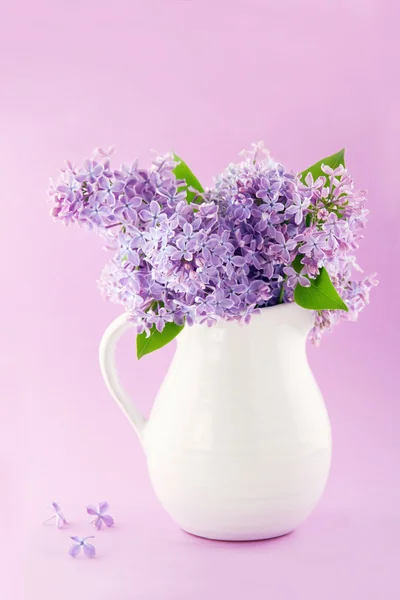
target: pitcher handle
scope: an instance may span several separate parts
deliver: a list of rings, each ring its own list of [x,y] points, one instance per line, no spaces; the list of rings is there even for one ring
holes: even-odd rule
[[[99,355],[101,372],[106,385],[112,396],[132,424],[141,442],[143,443],[143,432],[147,421],[132,402],[122,385],[119,378],[116,367],[115,352],[117,343],[121,337],[126,331],[134,326],[128,319],[127,313],[125,313],[115,319],[104,332],[99,349]]]

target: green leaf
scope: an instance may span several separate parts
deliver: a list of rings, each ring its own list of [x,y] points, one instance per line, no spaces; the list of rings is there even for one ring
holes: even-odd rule
[[[345,160],[344,156],[345,152],[344,148],[337,152],[319,161],[307,169],[300,173],[300,179],[304,182],[307,174],[310,173],[312,174],[314,181],[320,176],[324,174],[321,168],[322,164],[326,165],[334,169],[341,165],[345,166]]]
[[[310,287],[304,287],[299,284],[295,287],[294,298],[295,302],[304,308],[312,310],[341,310],[348,311],[348,307],[340,297],[335,288],[326,269],[322,267],[319,274],[315,279],[309,278],[310,283]],[[302,266],[298,255],[292,263],[293,268],[298,272],[300,271]]]
[[[294,270],[298,273],[300,273],[300,272],[304,266],[301,262],[301,260],[304,256],[304,254],[297,254],[291,265]]]
[[[175,324],[176,323],[167,323],[161,333],[156,329],[155,325],[152,326],[149,337],[146,337],[146,333],[144,332],[138,335],[136,339],[137,353],[137,358],[140,359],[145,355],[155,351],[169,343],[173,339],[182,331],[183,327]]]
[[[186,186],[180,186],[179,191],[186,190],[187,198],[188,203],[191,203],[197,194],[194,192],[189,190],[188,188],[191,187],[198,191],[198,192],[203,194],[204,190],[200,183],[193,173],[189,168],[185,162],[178,156],[174,153],[174,160],[178,162],[177,166],[173,170],[174,173],[177,179],[182,179],[186,181]]]

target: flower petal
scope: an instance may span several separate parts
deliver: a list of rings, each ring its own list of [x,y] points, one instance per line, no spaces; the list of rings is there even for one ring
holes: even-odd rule
[[[93,168],[92,172],[94,176],[98,177],[102,174],[103,170],[103,165],[99,164],[98,164]]]
[[[94,558],[96,554],[96,552],[95,548],[92,544],[88,543],[84,543],[83,546],[83,550],[85,555],[89,558]]]
[[[56,526],[60,529],[64,527],[67,523],[65,519],[61,513],[57,513],[56,518]]]
[[[106,526],[109,527],[113,526],[114,524],[114,520],[112,516],[110,515],[102,515],[102,519]]]
[[[71,539],[76,542],[78,543],[82,543],[83,540],[84,539],[77,536],[70,536],[70,540]]]
[[[244,257],[236,255],[231,258],[232,262],[235,266],[240,267],[244,265],[246,261]]]
[[[154,216],[158,216],[160,212],[160,207],[159,203],[153,200],[150,203],[150,211]]]
[[[139,214],[140,217],[142,221],[150,221],[152,220],[154,215],[149,211],[147,209],[143,209]]]
[[[109,508],[109,503],[105,501],[99,503],[99,513],[103,513],[107,511]]]
[[[74,544],[70,547],[69,552],[70,556],[74,558],[79,554],[81,547],[81,545],[79,544]]]
[[[86,507],[86,510],[89,515],[98,515],[98,509],[92,505],[90,505]]]
[[[95,519],[94,523],[94,527],[98,530],[100,530],[102,527],[102,518],[103,517],[99,516]]]

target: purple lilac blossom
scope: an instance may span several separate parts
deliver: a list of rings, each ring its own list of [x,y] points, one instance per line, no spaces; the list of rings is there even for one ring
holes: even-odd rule
[[[318,343],[323,330],[328,330],[341,318],[354,319],[368,302],[370,289],[377,283],[373,276],[357,281],[352,280],[352,269],[358,269],[354,256],[366,223],[365,192],[355,191],[351,177],[342,165],[334,170],[323,166],[324,175],[315,180],[308,174],[303,185],[298,175],[271,159],[261,142],[243,154],[242,162],[230,165],[196,201],[188,204],[182,181],[177,180],[173,171],[176,165],[172,154],[157,157],[149,169],[140,168],[137,161],[112,171],[110,160],[111,148],[106,152],[99,149],[80,169],[68,162],[62,171],[60,181],[50,187],[54,217],[68,225],[76,223],[96,231],[106,239],[106,246],[115,253],[104,269],[99,284],[105,296],[123,305],[140,332],[148,334],[153,326],[161,332],[167,323],[185,324],[204,323],[211,326],[221,318],[248,323],[253,313],[280,302],[292,302],[296,284],[307,286],[325,266],[338,292],[349,307],[349,311],[321,311],[317,313],[311,339]],[[301,257],[302,271],[298,275],[290,265],[296,256]]]
[[[61,510],[61,507],[56,502],[52,502],[49,508],[50,510],[54,512],[55,513],[44,522],[45,523],[46,523],[54,519],[55,519],[56,526],[60,529],[67,525],[67,522]]]
[[[95,548],[92,544],[85,541],[89,539],[94,539],[94,536],[88,536],[81,538],[77,536],[71,536],[71,538],[75,543],[69,548],[69,553],[71,557],[76,558],[82,549],[87,558],[93,558],[96,556],[96,552]]]
[[[104,527],[102,526],[110,527],[114,525],[114,520],[112,516],[107,513],[110,505],[106,502],[100,502],[97,507],[92,505],[87,506],[86,510],[88,514],[97,517],[92,521],[95,527],[98,531]]]

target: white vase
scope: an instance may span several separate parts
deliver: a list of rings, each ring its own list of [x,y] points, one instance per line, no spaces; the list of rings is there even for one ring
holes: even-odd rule
[[[307,362],[306,339],[315,315],[293,303],[266,308],[253,317],[249,325],[223,321],[210,328],[204,325],[186,326],[177,339],[177,348],[168,372],[155,401],[148,422],[136,409],[121,386],[115,368],[115,346],[122,333],[132,326],[125,315],[120,316],[106,330],[100,346],[100,360],[103,377],[111,393],[131,422],[143,445],[154,490],[165,510],[187,532],[207,538],[222,540],[254,540],[280,536],[297,528],[312,511],[324,490],[330,466],[331,450],[330,425],[323,399]]]

